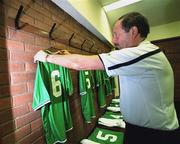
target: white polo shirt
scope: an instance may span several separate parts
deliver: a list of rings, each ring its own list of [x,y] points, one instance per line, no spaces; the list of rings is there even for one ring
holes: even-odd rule
[[[166,57],[162,51],[161,53],[159,48],[148,41],[143,41],[136,47],[126,48],[119,50],[113,51],[109,53],[100,54],[99,56],[103,63],[107,73],[110,76],[119,76],[120,84],[120,93],[121,101],[120,105],[124,120],[132,124],[145,127],[163,130],[173,130],[179,127],[177,116],[174,105],[174,81],[173,72],[171,67]]]

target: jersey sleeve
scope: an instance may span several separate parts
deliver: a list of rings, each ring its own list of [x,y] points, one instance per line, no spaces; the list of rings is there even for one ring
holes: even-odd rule
[[[72,77],[71,77],[69,69],[65,68],[66,79],[65,83],[66,85],[66,89],[69,96],[71,96],[73,93],[73,88]]]
[[[80,95],[85,95],[87,92],[85,82],[85,76],[83,71],[81,71],[83,70],[79,71],[79,87]]]
[[[96,70],[95,72],[96,80],[96,85],[98,88],[101,84],[101,80],[102,82],[101,77],[101,75],[100,70]]]
[[[93,75],[93,71],[89,71],[91,84],[92,88],[95,88],[95,83]]]
[[[38,110],[39,109],[46,104],[50,102],[50,99],[49,94],[46,88],[44,81],[44,75],[45,75],[42,71],[41,73],[42,68],[39,67],[43,67],[43,64],[40,62],[38,62],[36,72],[35,82],[34,87],[33,100],[32,107],[34,110]]]

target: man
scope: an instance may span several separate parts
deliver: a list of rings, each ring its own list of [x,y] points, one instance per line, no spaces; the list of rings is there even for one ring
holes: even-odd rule
[[[108,76],[119,76],[121,96],[121,102],[120,106],[123,117],[126,122],[126,130],[124,143],[129,144],[133,143],[144,144],[150,143],[153,144],[157,143],[166,144],[174,144],[178,143],[174,136],[174,132],[179,126],[174,104],[174,78],[172,69],[167,59],[161,50],[156,46],[145,40],[149,32],[149,25],[147,19],[142,15],[136,12],[132,12],[120,17],[115,24],[113,30],[113,36],[112,41],[119,50],[116,50],[109,53],[99,54],[100,55],[87,56],[75,54],[68,54],[65,50],[64,52],[68,55],[48,55],[42,51],[38,52],[34,57],[35,61],[45,61],[57,64],[77,70],[94,69],[106,70]]]

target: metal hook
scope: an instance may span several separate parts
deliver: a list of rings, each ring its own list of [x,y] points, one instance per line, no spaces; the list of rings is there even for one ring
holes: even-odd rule
[[[92,45],[89,49],[90,52],[91,50],[94,46],[95,42],[94,44],[94,41],[92,41]]]
[[[75,34],[74,32],[69,39],[69,45],[70,47],[70,43]]]
[[[21,5],[18,10],[15,20],[15,27],[16,29],[20,29],[21,27],[19,25],[19,20],[22,13],[24,7]]]
[[[82,44],[81,45],[81,51],[83,48],[84,43],[88,40],[84,40]]]
[[[54,40],[54,38],[52,38],[52,34],[56,25],[56,23],[54,23],[49,33],[49,38],[52,40]]]

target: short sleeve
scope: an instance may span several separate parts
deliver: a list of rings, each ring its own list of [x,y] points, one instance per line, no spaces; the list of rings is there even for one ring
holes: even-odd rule
[[[101,60],[104,65],[106,72],[109,75],[107,76],[128,75],[138,75],[142,74],[145,70],[146,66],[143,61],[134,62],[134,60],[138,58],[140,56],[146,53],[138,49],[134,48],[127,48],[125,49],[113,51],[109,53],[100,54],[99,56]]]
[[[39,62],[38,63],[36,71],[35,83],[34,86],[35,84],[34,88],[33,99],[32,107],[34,110],[38,110],[39,109],[46,104],[50,102],[50,97],[44,82],[45,82],[44,75],[45,72],[43,72],[43,63]]]

